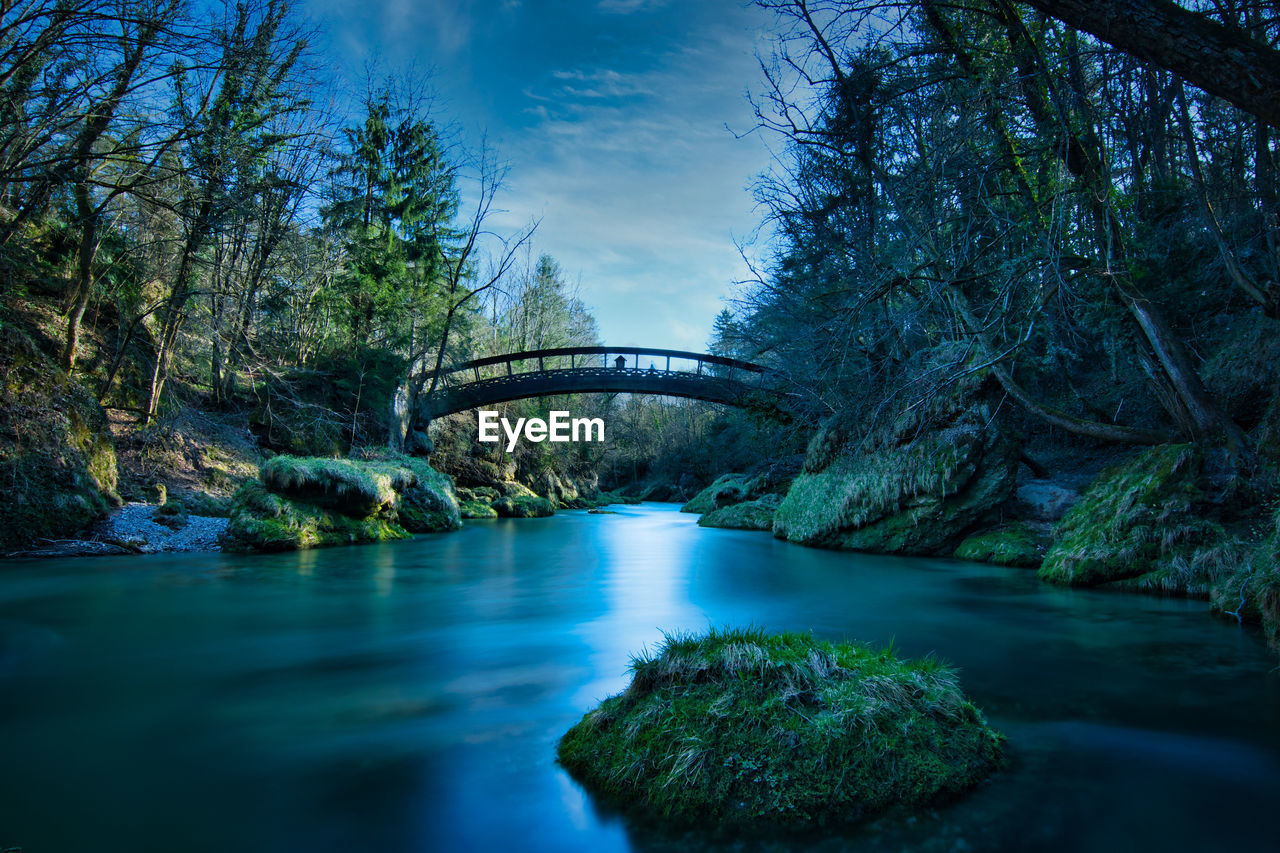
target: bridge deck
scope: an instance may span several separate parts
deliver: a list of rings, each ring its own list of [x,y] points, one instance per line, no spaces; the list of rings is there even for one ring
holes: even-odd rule
[[[475,359],[440,371],[441,381],[434,393],[422,403],[423,413],[429,419],[478,407],[528,397],[578,393],[633,393],[682,397],[739,406],[748,395],[759,391],[759,380],[766,371],[764,367],[740,360],[685,351],[642,348],[579,347],[541,350]],[[692,363],[689,370],[671,369],[673,363]],[[639,368],[640,356],[649,356],[650,367]],[[613,366],[620,355],[629,366]]]

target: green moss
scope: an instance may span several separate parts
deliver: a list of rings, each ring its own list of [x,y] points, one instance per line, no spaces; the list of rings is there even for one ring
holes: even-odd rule
[[[1193,445],[1159,445],[1140,453],[1120,465],[1104,471],[1054,529],[1054,540],[1039,570],[1040,578],[1054,583],[1087,586],[1149,577],[1138,588],[1186,593],[1205,592],[1212,583],[1213,577],[1194,577],[1189,568],[1211,569],[1215,562],[1206,554],[1196,555],[1204,549],[1218,550],[1228,538],[1221,525],[1200,517],[1196,504],[1204,499],[1197,485],[1203,462],[1201,454]]]
[[[461,517],[465,519],[474,519],[497,518],[498,514],[489,503],[477,500],[465,501],[460,504],[460,509]]]
[[[958,533],[978,522],[1008,497],[1012,490],[1015,456],[1012,446],[983,426],[963,425],[928,433],[909,443],[858,453],[849,450],[838,455],[822,471],[806,471],[797,476],[775,515],[774,535],[802,544],[889,553],[948,553]]]
[[[503,497],[495,500],[491,505],[499,517],[516,518],[531,518],[552,516],[555,512],[555,507],[548,499],[534,496]]]
[[[751,478],[743,474],[729,473],[720,476],[681,507],[681,511],[702,515],[722,507],[748,500],[752,492]]]
[[[997,565],[1036,568],[1042,563],[1049,541],[1048,537],[1036,531],[1023,521],[987,530],[968,537],[955,549],[954,556],[958,559],[992,563]]]
[[[772,530],[774,515],[778,505],[777,498],[743,502],[722,507],[707,513],[699,518],[698,525],[706,527],[767,531]]]
[[[1280,649],[1280,506],[1278,506],[1260,542],[1242,559],[1236,561],[1233,572],[1220,577],[1212,587],[1210,599],[1213,610],[1218,613],[1228,615],[1242,622],[1260,624],[1272,648]]]
[[[229,517],[232,503],[230,498],[201,492],[192,492],[183,494],[181,500],[191,515],[210,517]]]
[[[378,457],[379,462],[412,472],[413,476],[411,483],[400,482],[396,512],[397,522],[410,531],[416,533],[452,531],[461,528],[461,514],[452,479],[448,476],[434,469],[424,459],[398,454]]]
[[[55,365],[27,335],[8,323],[0,326],[0,477],[5,497],[4,513],[0,513],[0,549],[27,547],[43,540],[74,536],[118,504],[116,456],[109,433],[106,414],[89,391]]]
[[[797,829],[862,820],[894,806],[919,807],[973,787],[1002,763],[1003,741],[960,690],[954,673],[934,660],[902,661],[891,653],[849,643],[832,644],[794,633],[770,634],[752,630],[712,631],[704,636],[669,636],[656,654],[633,659],[631,686],[590,712],[559,741],[558,760],[592,792],[613,804],[680,822],[736,826],[763,824]]]
[[[230,520],[222,545],[229,550],[256,551],[283,551],[340,545],[378,542],[410,538],[411,534],[402,527],[382,517],[353,518],[332,510],[272,493],[256,482],[249,482],[239,489],[233,499]]]
[[[165,503],[156,508],[153,513],[153,520],[157,523],[164,525],[176,530],[186,526],[189,520],[187,508],[183,502],[175,498],[168,498]]]
[[[334,507],[344,514],[361,517],[377,514],[391,514],[400,492],[416,484],[415,471],[398,462],[278,455],[261,465],[259,476],[264,486],[275,492],[288,495],[307,502]]]

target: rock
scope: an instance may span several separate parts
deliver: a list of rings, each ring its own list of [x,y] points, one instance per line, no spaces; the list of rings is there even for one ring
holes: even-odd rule
[[[344,515],[361,518],[375,516],[392,517],[400,491],[413,485],[417,479],[412,469],[400,463],[319,457],[300,457],[280,455],[267,460],[260,468],[259,479],[267,489],[295,500],[331,508]]]
[[[548,499],[533,495],[532,496],[504,497],[497,499],[491,505],[499,517],[514,518],[525,518],[546,517],[554,514],[555,508]]]
[[[701,516],[698,521],[699,525],[705,527],[767,531],[772,531],[774,517],[780,499],[776,496],[771,495],[759,500],[736,503],[716,509]]]
[[[997,565],[1039,568],[1051,540],[1051,533],[1047,525],[1017,522],[989,529],[968,537],[956,548],[954,555],[957,559],[992,563]]]
[[[415,457],[384,454],[376,457],[379,461],[397,464],[409,469],[414,475],[414,481],[399,490],[395,516],[398,523],[411,533],[445,532],[459,529],[462,525],[460,509],[451,478],[431,467],[425,460]]]
[[[1132,588],[1205,596],[1218,577],[1228,572],[1233,548],[1222,526],[1204,517],[1210,502],[1200,485],[1205,456],[1191,444],[1154,446],[1103,472],[1054,528],[1054,541],[1038,572],[1043,580],[1064,585],[1089,586],[1122,581]]]
[[[1022,519],[1044,522],[1055,522],[1061,519],[1066,513],[1080,498],[1080,493],[1047,480],[1030,480],[1016,488],[1010,509],[1015,516]]]
[[[510,481],[499,481],[492,485],[497,496],[515,499],[522,498],[532,498],[538,496],[533,490],[518,482]]]
[[[472,500],[460,502],[460,514],[463,519],[476,519],[497,518],[499,513],[487,502],[483,501]]]
[[[903,421],[873,445],[862,449],[833,449],[829,435],[821,435],[813,444],[803,472],[797,476],[775,515],[774,535],[801,544],[881,553],[950,554],[961,534],[990,516],[1012,493],[1018,456],[1017,447],[997,430],[986,404],[953,402],[927,429],[912,421]]]
[[[681,511],[702,515],[717,509],[747,500],[752,493],[751,480],[746,474],[728,473],[719,477],[682,506]]]
[[[224,546],[229,549],[273,551],[404,539],[416,532],[441,532],[461,528],[461,517],[451,480],[418,458],[383,453],[360,459],[337,459],[276,456],[261,467],[260,482],[246,483],[234,496]]]
[[[240,488],[233,499],[232,512],[222,543],[226,550],[249,551],[282,551],[351,544],[361,544],[411,538],[412,534],[386,517],[374,516],[359,518],[345,515],[335,510],[295,500],[270,492],[260,483],[251,481]]]
[[[892,808],[919,809],[970,789],[1002,764],[1004,738],[987,726],[980,711],[961,692],[954,672],[932,659],[903,662],[888,652],[848,643],[832,644],[801,635],[727,629],[702,636],[669,636],[655,654],[633,657],[631,685],[622,693],[605,700],[564,735],[558,746],[558,761],[593,794],[616,807],[677,823],[743,828],[772,827],[800,830],[864,820]]]

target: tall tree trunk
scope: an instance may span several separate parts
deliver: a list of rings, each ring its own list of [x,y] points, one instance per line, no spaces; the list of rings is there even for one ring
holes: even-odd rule
[[[70,374],[75,368],[82,320],[93,293],[93,267],[99,245],[98,234],[98,218],[94,210],[87,181],[82,180],[75,185],[75,196],[78,217],[81,222],[81,232],[77,254],[77,278],[71,294],[72,300],[61,358],[63,368]]]
[[[193,275],[196,256],[201,249],[209,228],[209,221],[212,210],[212,199],[207,197],[202,203],[185,244],[174,286],[165,305],[161,322],[161,332],[157,342],[156,356],[150,385],[144,421],[150,423],[157,413],[168,374],[169,364],[179,331],[185,318],[185,305],[191,294],[190,282]]]

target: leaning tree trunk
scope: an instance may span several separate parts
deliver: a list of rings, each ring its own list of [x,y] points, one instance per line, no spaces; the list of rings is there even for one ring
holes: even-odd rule
[[[1259,42],[1240,29],[1227,26],[1197,12],[1192,12],[1168,0],[1025,0],[1030,5],[1137,58],[1165,68],[1211,94],[1221,97],[1272,125],[1280,128],[1280,53]]]

